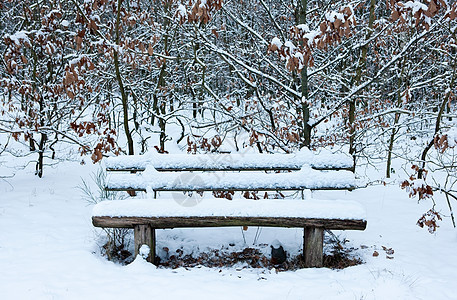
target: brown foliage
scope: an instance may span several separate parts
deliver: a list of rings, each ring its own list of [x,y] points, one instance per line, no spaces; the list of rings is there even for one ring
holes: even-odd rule
[[[328,47],[336,43],[340,43],[343,37],[350,37],[352,33],[352,29],[356,24],[356,22],[350,7],[341,7],[339,11],[340,16],[343,15],[343,19],[338,18],[337,13],[332,17],[324,19],[319,26],[319,32],[310,32],[305,26],[292,26],[289,32],[291,39],[295,42],[293,46],[287,44],[279,46],[274,43],[270,44],[268,48],[268,52],[275,52],[281,57],[287,59],[286,67],[290,72],[297,71],[301,71],[305,66],[314,67],[314,58],[312,54],[313,49],[327,50]]]
[[[422,228],[427,227],[430,233],[434,233],[438,227],[437,222],[442,220],[442,219],[441,215],[432,208],[432,209],[423,214],[421,218],[417,221],[417,225],[421,227]]]
[[[224,198],[230,200],[232,200],[234,195],[234,191],[213,191],[213,196],[216,198]]]
[[[201,253],[197,258],[190,255],[184,255],[181,249],[176,250],[177,255],[171,255],[159,263],[159,266],[170,268],[191,267],[203,266],[213,268],[232,267],[241,263],[245,265],[241,268],[261,268],[274,269],[277,271],[287,271],[300,269],[304,267],[304,263],[303,254],[290,258],[284,263],[278,266],[267,257],[261,253],[259,249],[253,248],[246,248],[241,251],[231,251],[227,248],[222,250],[216,249],[207,252]],[[341,269],[363,263],[359,258],[352,257],[351,252],[357,249],[352,248],[348,249],[342,249],[328,254],[324,254],[324,267],[334,269]],[[165,247],[163,249],[168,253],[169,249]]]
[[[420,200],[432,197],[433,195],[433,190],[431,186],[429,185],[424,181],[418,184],[416,181],[419,180],[415,177],[419,172],[421,170],[419,166],[413,164],[411,168],[415,171],[415,174],[411,175],[409,179],[410,180],[405,180],[401,183],[401,187],[402,189],[406,189],[409,194],[409,197],[413,197],[418,196]],[[426,176],[428,172],[427,170],[422,170],[424,178],[426,178]]]
[[[391,18],[394,22],[398,21],[401,26],[405,26],[410,15],[412,15],[415,20],[415,26],[418,28],[425,27],[426,31],[429,29],[430,25],[426,18],[432,18],[436,16],[440,11],[445,11],[448,7],[445,1],[441,0],[431,0],[426,4],[422,4],[422,6],[416,5],[405,5],[404,1],[396,0],[389,0],[387,3],[388,7],[391,11]],[[456,9],[455,4],[447,15],[448,18],[453,19],[456,17],[455,10]]]

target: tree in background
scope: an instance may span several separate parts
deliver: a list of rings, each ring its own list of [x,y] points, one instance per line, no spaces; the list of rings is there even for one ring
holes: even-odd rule
[[[36,173],[40,178],[43,174],[44,159],[47,152],[51,150],[51,159],[56,155],[54,147],[59,140],[66,139],[79,143],[76,139],[68,134],[68,125],[71,119],[84,104],[84,99],[78,96],[77,92],[84,87],[84,82],[76,78],[71,85],[65,83],[66,66],[70,61],[69,55],[71,51],[69,45],[73,40],[72,34],[69,30],[69,22],[64,18],[71,17],[72,11],[67,5],[67,1],[54,1],[47,3],[31,1],[2,1],[3,16],[7,15],[14,16],[3,29],[4,34],[1,48],[3,52],[2,75],[0,79],[0,86],[3,90],[0,109],[2,117],[0,124],[0,130],[7,133],[17,141],[21,140],[28,145],[29,151],[38,155],[36,163]]]

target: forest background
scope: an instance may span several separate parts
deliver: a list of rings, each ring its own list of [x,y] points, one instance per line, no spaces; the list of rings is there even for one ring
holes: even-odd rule
[[[0,157],[30,157],[29,163],[36,164],[36,175],[42,178],[47,166],[69,158],[69,149],[76,149],[96,163],[106,155],[140,154],[152,151],[167,153],[171,143],[190,153],[236,151],[251,147],[258,153],[289,153],[305,147],[318,151],[324,148],[346,152],[353,156],[355,170],[374,165],[384,169],[382,178],[371,178],[370,184],[384,184],[395,170],[391,161],[398,158],[406,175],[401,184],[412,196],[430,200],[430,208],[418,222],[434,233],[440,213],[434,210],[436,193],[447,203],[453,224],[452,204],[457,200],[455,147],[457,143],[455,87],[457,74],[456,3],[444,0],[404,1],[355,1],[269,0],[235,1],[209,0],[169,1],[141,0],[42,0],[30,1],[1,0],[0,5]]]

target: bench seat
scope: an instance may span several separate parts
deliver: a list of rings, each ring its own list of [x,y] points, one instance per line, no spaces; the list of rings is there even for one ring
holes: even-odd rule
[[[218,227],[247,225],[281,227],[321,227],[326,229],[335,230],[341,229],[364,230],[366,226],[365,211],[358,202],[335,200],[242,200],[206,199],[194,206],[189,207],[183,206],[172,199],[134,199],[114,201],[104,201],[94,206],[92,218],[95,227],[132,228],[136,225],[148,224],[157,229],[192,227]]]
[[[94,226],[101,227],[112,227],[131,228],[139,224],[150,224],[155,228],[201,227],[250,225],[245,222],[252,222],[259,226],[290,227],[298,227],[317,226],[329,229],[355,229],[364,230],[366,226],[365,211],[359,203],[353,201],[333,200],[276,200],[272,199],[254,200],[247,199],[229,200],[217,198],[213,199],[205,199],[193,206],[183,206],[173,199],[133,199],[113,201],[104,201],[95,205],[92,216]]]
[[[352,201],[330,200],[273,200],[269,199],[259,200],[228,200],[215,198],[217,199],[206,199],[194,206],[188,207],[180,205],[172,199],[135,199],[112,201],[106,201],[99,203],[93,208],[92,221],[94,226],[106,228],[134,228],[135,242],[135,253],[139,253],[139,248],[143,245],[147,245],[150,251],[147,261],[155,262],[155,229],[203,227],[246,226],[287,227],[304,228],[304,235],[303,250],[306,267],[321,267],[323,260],[323,241],[324,229],[351,230],[364,230],[366,226],[365,212],[361,205]]]

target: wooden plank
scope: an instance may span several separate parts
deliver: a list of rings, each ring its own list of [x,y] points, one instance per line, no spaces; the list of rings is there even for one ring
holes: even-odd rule
[[[167,168],[156,168],[157,171],[162,172],[171,172],[194,171],[297,171],[302,168],[299,166],[269,167],[268,166],[250,167],[225,167],[223,166],[215,168],[216,167],[207,168],[203,167],[183,168],[175,168],[171,167]],[[126,168],[122,167],[122,168],[109,167],[105,169],[110,172],[141,172],[145,170],[145,167],[135,168]],[[353,171],[353,167],[330,167],[312,166],[312,169],[319,170],[332,170],[336,171],[340,170]]]
[[[120,217],[98,216],[92,216],[92,222],[95,227],[114,228],[132,228],[136,225],[143,225],[148,224],[152,227],[157,229],[174,228],[209,227],[247,226],[282,227],[296,228],[315,227],[319,227],[331,230],[364,230],[366,227],[366,221],[360,219],[356,220],[342,219],[316,219],[302,218],[280,217],[231,217],[209,216],[203,216],[175,217],[171,216],[165,217]]]
[[[233,186],[234,187],[220,188],[206,188],[190,189],[174,188],[168,187],[152,189],[153,191],[160,192],[186,192],[193,191],[197,192],[214,191],[297,191],[305,189],[309,189],[305,187],[289,187],[285,188],[281,187],[267,188],[253,188],[251,189],[241,188]],[[125,192],[134,191],[139,191],[146,192],[145,188],[120,187],[114,188],[109,186],[104,187],[106,191],[127,191]],[[324,186],[317,188],[312,188],[309,190],[346,190],[351,191],[355,189],[355,186],[347,187],[338,187]]]
[[[308,164],[312,167],[323,170],[343,169],[350,170],[353,168],[353,161],[351,157],[343,153],[335,154],[326,152],[317,154],[309,152],[307,153],[281,154],[245,154],[241,153],[219,154],[198,154],[194,155],[182,154],[144,155],[138,155],[130,156],[128,161],[123,158],[117,157],[112,157],[107,159],[106,164],[107,168],[111,170],[121,169],[128,170],[137,170],[146,168],[148,164],[152,164],[156,169],[161,170],[204,170],[244,170],[285,169],[297,170],[301,168],[304,164]]]
[[[320,227],[304,227],[304,259],[306,268],[313,267],[323,267],[323,242],[324,228]]]
[[[150,225],[146,224],[141,224],[137,225],[134,225],[134,232],[135,254],[135,258],[139,253],[139,251],[142,245],[147,245],[150,249],[149,255],[146,260],[149,262],[154,263],[155,257],[155,231]]]

